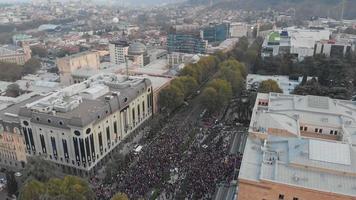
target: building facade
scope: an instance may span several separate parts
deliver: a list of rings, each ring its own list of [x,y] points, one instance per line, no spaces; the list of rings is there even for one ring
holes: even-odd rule
[[[168,35],[167,41],[167,45],[169,53],[176,52],[194,54],[205,54],[207,50],[207,46],[208,42],[204,40],[199,30],[195,27],[189,27],[191,26],[187,27],[176,27],[171,30]]]
[[[230,24],[228,23],[222,23],[220,24],[210,24],[202,30],[203,39],[208,41],[209,42],[221,42],[229,38],[230,34]]]
[[[320,54],[324,55],[328,57],[343,57],[350,54],[355,51],[355,44],[348,41],[327,40],[322,40],[317,42],[316,42],[314,50],[314,55]]]
[[[57,66],[59,70],[60,76],[60,81],[63,85],[68,86],[75,83],[71,75],[73,71],[83,68],[86,68],[99,69],[100,63],[99,53],[97,52],[92,52],[86,51],[88,52],[84,52],[72,55],[57,59]]]
[[[111,63],[120,64],[125,63],[126,55],[127,57],[128,53],[129,46],[128,42],[124,41],[113,41],[109,43],[110,61]]]
[[[147,79],[128,79],[112,74],[93,76],[82,83],[72,85],[46,97],[40,99],[21,108],[19,112],[21,127],[25,140],[27,156],[32,156],[41,155],[46,159],[59,165],[65,172],[81,175],[87,175],[94,172],[122,140],[144,123],[151,117],[153,110],[153,98],[151,82]]]
[[[245,37],[243,36],[247,37],[248,31],[248,25],[245,23],[231,23],[230,26],[230,36],[234,38],[237,37],[235,38]]]
[[[243,200],[257,199],[300,200],[306,199],[347,200],[356,200],[356,195],[356,140],[355,133],[356,129],[355,104],[351,101],[337,100],[326,97],[312,96],[287,95],[274,93],[266,94],[258,93],[252,115],[249,130],[249,134],[246,144],[239,174],[238,199]]]
[[[23,44],[22,47],[18,46],[10,45],[6,45],[0,46],[0,62],[13,63],[19,65],[24,65],[30,58],[31,60],[31,51],[30,47],[27,44]]]

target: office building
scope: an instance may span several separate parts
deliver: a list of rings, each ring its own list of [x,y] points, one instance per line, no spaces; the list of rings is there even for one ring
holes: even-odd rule
[[[31,50],[30,48],[26,43],[22,44],[22,47],[13,45],[6,45],[0,46],[0,62],[12,63],[15,64],[20,65],[24,65],[30,58],[31,60]]]
[[[129,45],[127,41],[113,41],[109,43],[110,63],[120,64],[125,63],[126,55],[127,57],[128,53]]]
[[[339,100],[318,96],[309,96],[289,95],[273,93],[267,94],[258,93],[253,111],[249,129],[249,134],[246,144],[239,174],[238,200],[263,199],[295,200],[312,199],[335,200],[356,200],[356,194],[356,116],[356,105],[351,101]]]
[[[315,45],[314,52],[315,55],[320,54],[324,55],[328,57],[343,57],[350,54],[355,51],[355,43],[345,40],[320,40],[322,41],[317,41]]]
[[[208,41],[209,43],[220,42],[221,42],[229,38],[230,34],[230,24],[228,23],[222,23],[220,24],[210,24],[202,29],[202,31],[203,39]]]
[[[266,58],[275,56],[279,55],[290,54],[294,56],[297,60],[302,61],[306,57],[313,56],[314,54],[315,42],[322,40],[329,40],[331,35],[331,31],[327,29],[301,29],[293,27],[289,27],[282,30],[277,30],[271,32],[266,36],[262,46],[262,50],[261,54],[262,58]]]
[[[58,58],[56,62],[57,62],[57,66],[59,70],[60,77],[60,81],[63,85],[68,86],[75,83],[71,75],[73,71],[83,68],[99,69],[100,63],[99,53],[97,52],[93,52],[87,51],[60,58]]]
[[[203,39],[202,35],[200,33],[199,27],[195,26],[181,25],[183,26],[176,26],[170,30],[169,35],[168,33],[167,44],[168,50],[170,53],[175,52],[194,54],[205,54],[207,51],[207,46],[208,42],[207,41]]]
[[[126,79],[126,77],[119,77],[113,74],[101,74],[90,78],[83,82],[73,85],[21,107],[18,115],[21,123],[22,130],[25,140],[27,156],[32,156],[41,155],[46,159],[57,164],[62,168],[64,172],[85,175],[92,174],[112,152],[119,143],[144,123],[151,117],[153,109],[151,82],[147,79]]]

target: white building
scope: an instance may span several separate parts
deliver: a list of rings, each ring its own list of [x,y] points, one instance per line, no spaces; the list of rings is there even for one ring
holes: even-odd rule
[[[230,26],[230,36],[234,38],[234,37],[238,38],[242,37],[247,36],[248,30],[248,25],[245,23],[239,22],[235,22],[237,23],[231,23]]]
[[[83,82],[73,85],[21,107],[18,114],[19,120],[21,124],[21,131],[25,138],[26,150],[28,156],[42,155],[46,159],[61,166],[65,172],[83,175],[87,175],[94,172],[98,164],[110,154],[121,141],[151,117],[153,110],[153,93],[151,82],[147,79],[127,79],[123,77],[119,77],[113,74],[101,74],[90,78]]]
[[[338,57],[342,57],[355,51],[355,43],[347,41],[348,40],[322,40],[315,43],[315,53],[313,54],[322,54],[328,57],[334,57],[334,56]]]
[[[252,74],[248,74],[246,80],[246,89],[248,90],[257,91],[257,90],[259,86],[262,81],[270,80],[274,80],[282,90],[284,94],[289,94],[294,91],[295,88],[302,82],[303,78],[302,76],[298,77],[293,77],[277,75],[264,75]],[[308,77],[307,80],[313,79],[312,78],[312,77]]]
[[[323,199],[327,200],[340,199],[355,199],[356,195],[356,119],[356,105],[351,101],[338,100],[319,96],[310,96],[288,95],[274,93],[266,94],[258,93],[250,124],[248,137],[245,148],[239,175],[239,200],[256,199]]]
[[[331,36],[331,30],[325,29],[303,29],[292,27],[290,27],[282,30],[274,31],[267,35],[262,46],[262,51],[261,56],[264,58],[269,57],[286,54],[292,54],[300,61],[309,56],[313,56],[314,54],[315,42],[323,40],[329,40]]]
[[[127,57],[128,53],[129,46],[128,42],[124,41],[114,41],[109,43],[109,44],[110,62],[113,63],[118,64],[125,63],[126,55]]]

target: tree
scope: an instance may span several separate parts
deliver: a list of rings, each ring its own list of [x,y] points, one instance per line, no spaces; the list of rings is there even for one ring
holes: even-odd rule
[[[111,199],[112,200],[129,200],[128,196],[124,193],[118,193],[114,195]]]
[[[48,56],[48,52],[47,49],[40,46],[32,46],[31,49],[33,55],[36,55],[40,57],[46,57]]]
[[[165,108],[171,111],[173,110],[183,103],[184,99],[184,94],[179,87],[175,86],[176,85],[172,85],[162,90],[159,95],[159,106],[160,104],[161,108]]]
[[[221,107],[226,106],[229,100],[231,99],[232,95],[232,91],[231,84],[225,80],[219,79],[215,79],[209,83],[208,87],[212,87],[213,88],[217,91],[218,97],[217,103],[219,107]]]
[[[9,81],[13,82],[18,80],[21,79],[21,78],[23,67],[19,65],[11,63],[8,63],[0,62],[0,80],[5,81]]]
[[[17,180],[16,182],[15,176],[13,171],[8,171],[6,172],[7,188],[8,196],[11,196],[16,194],[18,189]]]
[[[24,183],[27,180],[34,179],[43,182],[47,181],[51,178],[56,177],[62,177],[63,175],[61,171],[57,165],[38,156],[32,156],[28,158],[28,161],[23,172],[23,176],[22,177]]]
[[[28,182],[21,188],[20,192],[19,197],[20,200],[26,200],[41,199],[41,195],[45,193],[46,189],[44,184],[39,181],[35,180],[32,180]]]
[[[262,81],[259,86],[258,91],[258,92],[265,93],[275,92],[278,93],[283,93],[282,89],[279,86],[276,81],[270,79],[268,80]]]
[[[89,184],[81,178],[73,176],[66,176],[62,179],[56,178],[52,178],[45,182],[41,182],[36,180],[31,180],[26,183],[22,188],[20,192],[19,199],[22,200],[45,199],[53,199],[74,200],[72,199],[79,200],[95,200],[95,195],[89,186]]]
[[[8,85],[6,91],[6,96],[12,97],[16,97],[20,95],[22,90],[21,90],[19,85],[15,83]]]
[[[32,74],[38,71],[41,67],[41,63],[38,59],[34,58],[31,58],[31,59],[27,61],[24,65],[23,74]]]
[[[207,88],[206,87],[202,93],[201,100],[202,105],[209,111],[209,113],[215,112],[214,111],[218,108],[219,104],[218,99],[218,94],[214,87],[208,87]]]

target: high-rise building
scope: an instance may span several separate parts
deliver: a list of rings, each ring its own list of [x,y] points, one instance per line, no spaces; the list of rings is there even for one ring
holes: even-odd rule
[[[202,35],[200,33],[199,27],[195,26],[181,25],[183,26],[176,26],[171,29],[168,35],[167,42],[168,50],[170,53],[173,52],[187,53],[194,54],[205,54],[207,50],[207,41],[203,39]]]
[[[125,58],[128,54],[129,44],[127,41],[113,41],[109,43],[110,61],[111,63],[120,64],[125,63]]]
[[[252,115],[249,130],[249,135],[245,147],[239,175],[238,200],[263,199],[293,200],[312,199],[335,200],[356,200],[356,134],[356,116],[356,105],[351,101],[337,100],[326,97],[312,96],[287,95],[274,93],[266,94],[258,93]]]
[[[57,66],[59,70],[60,78],[60,82],[65,85],[68,86],[75,83],[71,75],[73,71],[83,68],[86,68],[99,69],[100,63],[99,53],[98,52],[94,52],[86,51],[88,52],[83,52],[76,54],[57,59]]]
[[[220,24],[210,24],[202,30],[203,39],[208,41],[209,42],[221,42],[229,38],[230,34],[230,24],[228,23],[222,23]]]
[[[18,116],[21,126],[21,133],[24,135],[27,155],[32,156],[41,155],[46,159],[61,166],[64,172],[82,175],[87,175],[94,172],[97,166],[106,156],[110,154],[121,141],[151,117],[153,110],[153,93],[151,82],[147,79],[126,79],[126,77],[119,77],[113,74],[106,74],[104,75],[96,75],[81,83],[72,85],[57,92],[22,106],[19,111]]]

